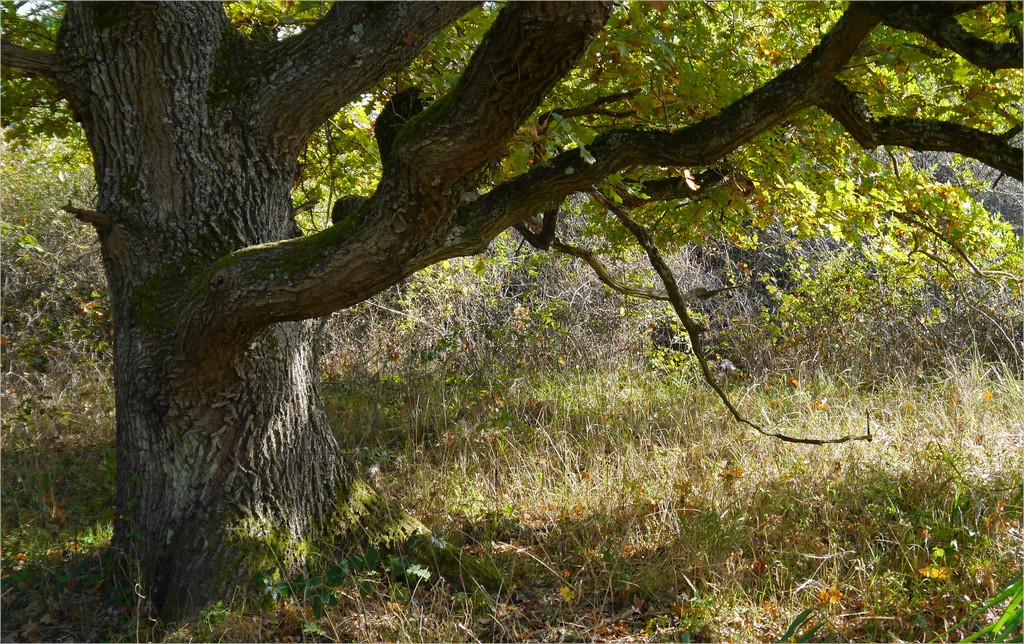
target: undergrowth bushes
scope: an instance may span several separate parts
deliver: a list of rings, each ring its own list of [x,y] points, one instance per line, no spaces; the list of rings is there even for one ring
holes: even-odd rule
[[[853,249],[826,238],[796,239],[782,229],[762,230],[758,248],[739,248],[719,238],[675,249],[671,261],[683,288],[737,285],[741,287],[694,305],[696,316],[709,330],[705,339],[714,359],[726,358],[748,377],[795,370],[831,372],[861,382],[900,372],[919,376],[973,359],[1006,364],[1014,374],[1024,370],[1024,319],[1020,283],[1003,277],[984,279],[964,268],[919,261],[919,256],[895,262],[870,239]],[[326,337],[325,365],[330,374],[353,368],[385,371],[401,364],[403,368],[478,369],[497,359],[507,365],[561,367],[634,364],[663,369],[686,364],[689,342],[667,304],[626,298],[603,285],[582,261],[553,252],[536,252],[513,234],[502,235],[483,256],[442,262],[363,304],[333,315]],[[51,140],[30,151],[5,147],[1,261],[3,302],[2,339],[3,370],[9,382],[51,381],[63,389],[87,373],[105,376],[111,353],[106,290],[94,232],[59,209],[62,204],[92,195],[91,171],[80,147]],[[658,287],[645,261],[638,255],[616,266],[622,282]],[[1018,207],[1001,194],[998,204],[1009,212]],[[562,225],[574,233],[571,214]],[[1019,236],[1015,250],[1024,254]]]
[[[2,366],[7,388],[51,387],[59,390],[102,379],[111,364],[111,341],[106,288],[95,232],[60,209],[72,200],[80,202],[94,193],[91,168],[83,152],[67,142],[53,141],[31,150],[4,147],[2,164],[3,190],[0,205],[0,289],[3,297],[2,318]]]
[[[779,231],[765,231],[762,248],[738,250],[722,239],[678,249],[671,260],[684,288],[719,288],[728,283],[742,287],[694,305],[696,316],[709,330],[705,340],[715,362],[725,358],[745,375],[759,377],[779,371],[824,371],[867,383],[902,373],[920,377],[975,360],[1003,363],[1015,374],[1024,369],[1024,313],[1019,282],[976,276],[965,268],[940,267],[918,261],[894,262],[874,249],[870,240],[854,250],[826,239],[796,240]],[[513,365],[543,367],[634,364],[663,369],[688,363],[689,341],[667,304],[623,297],[602,284],[585,263],[568,256],[534,251],[509,234],[498,239],[483,257],[455,260],[432,267],[367,303],[337,314],[328,328],[328,371],[352,367],[388,370],[401,362],[408,369],[443,361],[444,368],[477,367],[495,359]],[[639,256],[618,266],[623,280],[650,288],[652,274]]]

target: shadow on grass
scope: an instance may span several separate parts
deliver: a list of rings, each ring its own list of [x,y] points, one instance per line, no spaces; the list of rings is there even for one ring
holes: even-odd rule
[[[26,428],[5,432],[1,457],[4,465],[2,474],[4,550],[7,555],[19,548],[33,550],[48,541],[49,548],[62,537],[70,542],[81,536],[97,533],[97,526],[109,523],[113,516],[114,473],[115,461],[112,428],[107,431],[92,430],[87,438],[59,428],[44,434],[35,434]]]
[[[109,434],[93,427],[89,432],[90,444],[85,437],[72,432],[37,434],[26,429],[6,433],[2,452],[3,548],[0,569],[2,577],[3,641],[96,641],[132,639],[146,635],[137,629],[149,621],[139,619],[138,595],[114,584],[106,551],[111,533],[114,474],[114,446]]]
[[[16,554],[13,560],[4,559],[3,627],[2,632],[3,641],[136,641],[149,639],[158,624],[149,613],[148,603],[131,589],[115,583],[111,560],[103,543],[94,548],[53,550],[21,561]]]
[[[994,595],[1019,567],[1022,488],[1019,444],[982,449],[988,471],[979,476],[975,467],[983,435],[958,436],[941,424],[942,400],[934,413],[893,426],[894,442],[836,448],[758,448],[708,436],[706,426],[665,432],[664,416],[637,429],[623,425],[648,418],[628,417],[615,428],[617,410],[575,401],[546,418],[532,415],[537,403],[499,379],[454,382],[413,377],[356,377],[348,384],[326,386],[340,424],[355,440],[354,459],[385,471],[380,480],[400,501],[406,498],[426,525],[460,548],[493,563],[509,579],[510,589],[471,630],[481,640],[584,640],[625,638],[770,640],[781,636],[796,613],[815,606],[819,640],[925,640],[939,636]],[[566,494],[563,487],[588,488],[620,454],[651,455],[595,498],[593,493]],[[541,435],[572,451],[569,468],[534,439]],[[516,483],[530,485],[540,476],[548,490],[530,487],[533,498],[515,491]],[[964,637],[982,627],[976,620],[945,637]],[[513,462],[503,463],[499,444],[513,445]],[[665,463],[700,471],[664,474]],[[677,455],[659,462],[657,450]],[[989,441],[1006,431],[990,427]],[[658,476],[637,473],[648,465]],[[415,486],[430,484],[427,494]]]
[[[518,517],[509,508],[488,510],[483,516],[448,525],[446,535],[462,548],[488,559],[508,576],[511,586],[507,601],[517,608],[474,634],[482,640],[590,641],[640,632],[659,641],[779,638],[789,620],[803,607],[816,607],[825,625],[815,636],[815,641],[927,640],[938,636],[986,602],[1013,573],[1014,554],[1006,550],[1021,522],[1020,479],[1012,477],[960,484],[954,492],[944,482],[908,473],[895,477],[880,469],[829,482],[830,497],[824,505],[793,496],[787,481],[768,481],[751,499],[714,507],[700,504],[681,509],[673,537],[651,537],[646,545],[635,545],[637,535],[663,519],[662,510],[646,501],[618,505],[609,512],[568,513],[541,520]],[[947,636],[959,639],[979,630],[985,622],[978,620]]]

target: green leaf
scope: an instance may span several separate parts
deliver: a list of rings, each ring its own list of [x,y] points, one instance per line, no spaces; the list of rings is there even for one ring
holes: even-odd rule
[[[796,616],[778,642],[785,642],[804,641],[794,639],[796,634],[807,622],[816,609],[812,607],[803,611]],[[817,631],[819,627],[814,629],[811,633]]]
[[[412,577],[416,577],[424,581],[428,581],[431,576],[431,571],[419,564],[413,563],[405,570],[406,574]]]
[[[325,574],[325,583],[329,586],[340,586],[351,571],[347,562],[346,561],[342,561],[328,569]]]

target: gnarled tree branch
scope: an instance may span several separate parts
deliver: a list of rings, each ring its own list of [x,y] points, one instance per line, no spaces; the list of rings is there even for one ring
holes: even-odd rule
[[[610,288],[624,295],[644,299],[666,301],[670,299],[667,293],[659,290],[627,285],[613,275],[613,269],[592,251],[564,242],[557,235],[557,225],[559,208],[555,207],[545,211],[542,221],[538,223],[535,219],[530,218],[516,224],[515,228],[527,243],[539,250],[554,250],[581,259],[588,264],[602,282]],[[687,185],[684,190],[679,184],[685,182],[684,178],[667,180],[671,185],[664,186],[661,191],[665,199],[692,197],[713,186],[715,181],[719,181],[725,176],[718,170],[711,170],[701,176],[707,175],[708,182],[705,187],[694,188]],[[686,302],[709,299],[722,293],[741,288],[738,284],[726,287],[710,290],[700,287],[692,289],[682,294],[682,299]],[[628,198],[639,203],[650,201],[633,197]]]
[[[1010,128],[1004,132],[998,135],[1000,139],[1006,141],[1010,141],[1024,130],[1024,123],[1018,123]]]
[[[620,294],[643,299],[661,301],[668,301],[669,297],[664,291],[660,290],[628,285],[614,276],[611,268],[598,256],[589,250],[565,243],[556,239],[550,246],[558,251],[581,259],[589,265],[601,282]]]
[[[516,229],[529,244],[535,248],[541,250],[549,250],[552,244],[557,238],[557,225],[559,210],[558,208],[553,208],[545,211],[540,226],[537,226],[535,221],[531,220],[521,222],[515,226]],[[539,228],[539,230],[533,230],[533,228]]]
[[[604,284],[615,291],[627,296],[651,300],[670,301],[670,297],[666,291],[627,285],[612,274],[612,269],[598,256],[592,251],[562,242],[556,239],[550,247],[562,253],[580,258],[588,264],[600,280]],[[725,287],[710,289],[696,287],[680,294],[680,298],[687,303],[699,300],[708,300],[723,293],[747,287],[743,285],[731,285]]]
[[[239,250],[211,267],[209,283],[213,317],[205,332],[216,337],[241,337],[272,322],[313,317],[359,302],[419,269],[441,241],[466,185],[487,163],[501,153],[502,146],[537,107],[559,79],[572,68],[610,12],[610,3],[511,3],[503,9],[474,54],[456,87],[398,130],[383,178],[369,201],[326,231],[307,237]]]
[[[621,168],[644,164],[706,166],[808,105],[836,75],[877,21],[873,14],[853,5],[814,49],[800,63],[711,118],[679,131],[620,130],[603,135],[589,148],[596,161],[588,165],[576,150],[567,152],[457,209],[465,185],[499,150],[580,56],[611,10],[603,3],[512,3],[501,11],[454,88],[409,122],[396,134],[392,163],[369,202],[347,219],[316,235],[237,251],[211,267],[209,284],[215,312],[206,333],[244,337],[244,331],[278,321],[315,317],[361,301],[408,275],[443,258],[480,252],[496,235],[525,218],[559,204],[566,194],[583,190]]]
[[[897,29],[919,33],[945,48],[950,49],[977,66],[991,70],[1024,67],[1024,48],[1021,43],[1000,43],[989,41],[969,33],[952,15],[947,3],[927,2],[868,2],[868,6],[886,25]]]
[[[882,145],[898,145],[920,150],[953,152],[977,159],[1020,181],[1024,172],[1024,162],[1021,149],[1011,145],[1003,135],[990,134],[976,129],[945,121],[889,116],[876,118],[871,115],[864,101],[839,81],[834,81],[816,103],[843,125],[862,147],[873,148]]]
[[[839,72],[862,40],[877,23],[877,17],[854,3],[834,26],[801,62],[711,117],[676,131],[628,129],[615,129],[600,136],[587,148],[595,162],[585,162],[579,150],[569,150],[517,177],[501,184],[479,198],[460,207],[444,250],[458,254],[480,252],[487,241],[519,221],[560,202],[567,195],[588,189],[608,176],[625,168],[643,165],[706,167],[719,161],[722,157],[810,105]]]
[[[616,117],[623,117],[637,114],[632,110],[610,110],[603,106],[629,98],[637,94],[639,90],[634,89],[601,97],[584,106],[551,110],[542,114],[537,120],[538,124],[543,128],[547,127],[553,115],[557,114],[565,119],[591,115],[600,115]]]
[[[315,199],[306,202],[298,206],[293,207],[290,212],[290,216],[294,218],[295,217],[314,208],[320,201]]]
[[[55,54],[33,50],[17,45],[3,39],[0,43],[0,61],[3,65],[16,73],[34,75],[54,79],[58,76],[60,69]]]
[[[645,227],[634,220],[622,209],[610,203],[595,191],[591,191],[591,196],[615,215],[618,220],[631,232],[648,256],[649,260],[665,287],[668,298],[685,329],[691,342],[693,352],[698,361],[704,379],[712,388],[737,421],[745,424],[764,436],[792,443],[818,445],[843,443],[855,440],[872,440],[869,424],[867,434],[858,436],[849,435],[833,439],[799,438],[778,432],[770,431],[746,418],[738,411],[714,376],[708,364],[701,339],[702,327],[695,322],[689,314],[686,301],[678,286],[673,273],[664,260]]]
[[[477,49],[455,87],[409,123],[395,141],[402,165],[427,185],[458,183],[477,173],[489,161],[500,155],[501,148],[543,100],[558,81],[573,67],[591,39],[602,27],[610,12],[611,4],[606,2],[579,2],[575,3],[511,3],[501,12]]]
[[[669,301],[669,295],[664,291],[628,285],[614,276],[613,269],[596,254],[591,251],[562,241],[556,236],[553,223],[555,219],[549,215],[552,211],[547,211],[539,232],[532,230],[538,227],[535,221],[529,220],[516,225],[516,229],[531,246],[540,250],[554,250],[581,259],[589,265],[601,282],[620,294],[647,300]],[[733,285],[716,289],[708,289],[697,287],[681,294],[683,301],[688,302],[709,299],[723,293],[745,287],[738,285]]]
[[[546,212],[543,221],[539,227],[534,220],[528,220],[517,224],[515,228],[531,246],[540,250],[548,250],[552,248],[560,252],[582,259],[591,267],[602,283],[622,294],[643,299],[667,301],[668,297],[664,292],[646,288],[630,286],[622,282],[613,275],[612,270],[604,261],[593,252],[561,241],[556,234],[557,218],[551,214],[557,212],[557,208]],[[532,228],[540,228],[539,233]]]
[[[339,2],[334,4],[321,21],[311,29],[269,47],[257,57],[261,63],[251,92],[256,108],[253,112],[263,119],[268,132],[283,133],[298,146],[317,127],[346,104],[357,98],[386,76],[403,68],[446,26],[475,7],[474,2]]]
[[[704,171],[695,176],[690,176],[686,170],[682,176],[650,180],[634,186],[636,192],[647,197],[630,194],[621,195],[623,207],[632,208],[646,203],[684,199],[693,199],[710,189],[722,185],[729,176],[722,168],[712,168]]]

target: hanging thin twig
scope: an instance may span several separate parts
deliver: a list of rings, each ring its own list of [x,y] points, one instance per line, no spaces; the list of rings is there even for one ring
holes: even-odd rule
[[[847,435],[839,438],[831,439],[800,438],[768,430],[744,417],[733,404],[713,375],[706,359],[701,338],[702,327],[691,318],[674,276],[645,227],[634,220],[622,209],[611,203],[595,190],[589,193],[596,201],[606,208],[631,232],[648,256],[650,263],[661,279],[665,287],[668,298],[685,329],[691,342],[693,352],[697,359],[704,379],[716,393],[735,419],[765,436],[792,443],[819,445],[843,443],[855,440],[872,441],[870,422],[864,435]]]
[[[611,267],[592,251],[566,243],[559,238],[556,229],[558,208],[544,212],[544,223],[538,224],[534,219],[529,219],[516,225],[515,229],[521,234],[525,242],[539,250],[554,250],[581,259],[590,266],[600,281],[612,289],[624,295],[650,300],[669,301],[669,295],[663,291],[630,285],[614,277]],[[746,287],[745,285],[731,285],[716,289],[695,288],[681,294],[682,299],[686,302],[709,299],[722,293]],[[535,232],[532,228],[539,228],[541,232]]]

